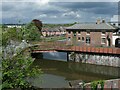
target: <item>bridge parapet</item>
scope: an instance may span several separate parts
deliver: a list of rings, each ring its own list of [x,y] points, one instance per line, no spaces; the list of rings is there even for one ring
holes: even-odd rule
[[[88,46],[79,46],[67,45],[66,42],[42,42],[36,45],[38,46],[34,48],[34,52],[36,50],[40,50],[38,51],[42,50],[42,51],[46,50],[51,51],[49,50],[60,51],[66,51],[67,52],[68,51],[73,52],[71,51],[76,52],[84,52],[99,53],[114,54],[120,54],[120,48],[105,47],[94,47],[90,46],[92,47]]]
[[[57,50],[63,50],[77,52],[87,52],[96,53],[100,53],[113,54],[120,54],[120,48],[114,48],[100,47],[94,47],[80,46],[70,46],[72,47],[68,49],[66,48],[62,49],[64,48],[59,49],[61,48],[57,48]]]

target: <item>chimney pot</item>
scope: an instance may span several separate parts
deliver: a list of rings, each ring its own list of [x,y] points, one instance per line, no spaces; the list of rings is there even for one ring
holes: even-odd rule
[[[105,23],[105,20],[103,18],[102,23]]]
[[[100,19],[97,19],[97,20],[96,24],[100,24]]]

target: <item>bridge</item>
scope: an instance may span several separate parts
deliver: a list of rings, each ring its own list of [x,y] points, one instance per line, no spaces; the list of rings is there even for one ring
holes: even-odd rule
[[[65,42],[42,42],[35,44],[35,45],[33,49],[32,48],[32,53],[48,52],[54,52],[58,51],[63,52],[75,52],[90,53],[105,54],[118,54],[119,56],[120,52],[120,48],[110,47],[99,47],[87,46],[83,46],[71,45],[67,45],[67,43]]]

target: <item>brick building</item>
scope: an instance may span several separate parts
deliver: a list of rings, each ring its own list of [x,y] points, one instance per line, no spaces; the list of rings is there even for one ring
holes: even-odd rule
[[[63,27],[56,27],[52,28],[42,28],[42,33],[44,37],[49,36],[56,36],[65,35],[66,33],[65,28]]]
[[[88,23],[76,24],[72,26],[66,28],[66,32],[67,42],[68,45],[78,45],[83,46],[81,45],[86,46],[86,45],[89,46],[113,46],[112,43],[113,42],[112,39],[113,33],[114,33],[118,32],[118,28],[115,27],[105,22],[105,20],[99,21],[101,20],[97,20],[97,22],[95,23]]]

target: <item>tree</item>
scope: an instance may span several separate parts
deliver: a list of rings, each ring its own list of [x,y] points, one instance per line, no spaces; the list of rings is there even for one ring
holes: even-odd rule
[[[22,40],[35,41],[39,41],[40,39],[41,33],[43,32],[39,32],[39,30],[35,25],[33,22],[31,22],[29,23],[24,26],[21,27],[23,28],[7,28],[8,30],[2,32],[2,45],[5,46],[9,43],[10,40],[18,41],[21,42]]]
[[[43,24],[42,26],[42,21],[35,19],[32,20],[32,21],[39,30],[39,31],[42,36],[42,31],[41,33],[42,28]]]
[[[3,90],[6,89],[4,90],[11,88],[20,88],[25,89],[25,88],[29,89],[27,88],[32,88],[31,82],[30,84],[27,80],[29,78],[35,77],[38,74],[42,73],[42,71],[36,67],[33,67],[31,66],[34,60],[33,59],[30,55],[31,54],[27,55],[26,54],[30,52],[25,52],[27,53],[23,54],[24,50],[21,49],[23,48],[20,48],[22,52],[19,52],[15,53],[15,56],[9,57],[10,55],[8,52],[7,58],[2,58],[2,88]],[[16,42],[21,42],[22,40],[26,40],[33,41],[40,40],[40,36],[41,36],[38,29],[34,24],[32,21],[31,23],[30,23],[26,25],[21,28],[17,29],[19,28],[6,28],[9,29],[3,32],[2,33],[2,45],[3,51],[1,52],[3,52],[1,56],[3,57],[5,56],[4,53],[4,49],[5,49],[10,46],[10,44],[9,46],[11,40],[15,41],[14,42],[18,41]],[[14,50],[13,51],[14,53]]]
[[[6,89],[4,90],[14,88],[29,89],[34,87],[28,82],[29,77],[30,78],[32,78],[41,73],[42,73],[42,71],[36,67],[33,67],[31,66],[33,62],[34,61],[32,57],[24,55],[23,53],[19,53],[11,59],[10,58],[4,59],[2,61],[2,88],[3,90]]]
[[[40,33],[38,28],[35,26],[33,22],[30,23],[26,25],[22,28],[21,27],[21,32],[23,33],[21,33],[23,37],[23,39],[31,41],[39,41],[40,39],[41,33]]]

